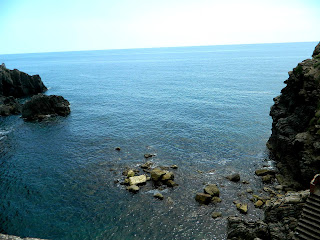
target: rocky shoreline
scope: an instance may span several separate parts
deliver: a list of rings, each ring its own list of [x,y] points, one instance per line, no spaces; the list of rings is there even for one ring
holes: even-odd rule
[[[69,102],[61,96],[52,95],[48,96],[41,94],[47,90],[47,88],[42,81],[39,75],[34,75],[30,76],[29,74],[22,72],[16,69],[12,70],[7,69],[3,62],[0,66],[0,116],[5,116],[22,114],[22,118],[27,121],[41,120],[56,116],[67,116],[70,112]],[[20,100],[27,97],[32,97],[23,104],[22,104]]]
[[[288,85],[281,92],[280,96],[274,98],[274,104],[271,108],[270,114],[273,120],[272,127],[272,134],[267,144],[271,154],[271,158],[276,161],[279,172],[272,174],[275,180],[281,185],[276,189],[270,189],[270,199],[264,202],[264,220],[253,222],[246,221],[238,217],[228,217],[228,240],[288,240],[295,239],[296,230],[298,225],[298,221],[301,216],[302,210],[310,194],[309,188],[310,182],[313,178],[320,170],[320,160],[319,156],[320,150],[320,53],[320,42],[316,47],[312,55],[312,59],[308,59],[298,64],[296,68],[289,72],[289,78],[284,82]],[[280,193],[283,189],[285,194]]]

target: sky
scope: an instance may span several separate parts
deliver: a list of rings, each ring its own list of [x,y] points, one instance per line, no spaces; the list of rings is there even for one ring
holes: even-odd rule
[[[262,43],[303,42],[320,41],[320,0],[0,0],[0,54],[93,50],[139,48],[191,46]]]

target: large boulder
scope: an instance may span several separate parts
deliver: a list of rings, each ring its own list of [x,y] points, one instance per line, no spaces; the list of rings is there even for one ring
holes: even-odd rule
[[[10,70],[6,68],[5,63],[0,66],[0,95],[5,96],[12,96],[18,98],[30,96],[43,92],[47,90],[46,86],[43,83],[39,75],[33,75],[31,76],[26,73],[20,71],[16,69]]]
[[[315,174],[319,172],[320,166],[320,107],[320,42],[313,52],[313,58],[305,60],[297,65],[298,66],[289,72],[289,78],[285,81],[286,87],[281,90],[281,95],[274,99],[274,104],[271,108],[270,114],[273,120],[272,127],[272,134],[268,141],[267,145],[278,164],[277,165],[281,174],[286,176],[291,184],[289,187],[296,188],[308,187],[311,180]]]
[[[22,108],[22,117],[26,120],[38,120],[42,119],[47,116],[66,116],[70,114],[70,111],[69,102],[61,96],[52,95],[48,96],[42,94],[38,94],[38,95],[33,96],[30,100],[25,103]]]

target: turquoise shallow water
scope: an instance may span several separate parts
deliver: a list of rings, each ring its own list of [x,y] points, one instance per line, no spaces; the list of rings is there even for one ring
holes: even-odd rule
[[[0,55],[0,62],[5,62],[8,68],[17,68],[30,74],[39,74],[49,90],[46,94],[62,95],[71,102],[71,116],[38,123],[26,123],[17,116],[0,118],[0,226],[1,232],[23,236],[57,239],[225,239],[227,216],[238,214],[231,201],[239,198],[246,202],[248,197],[237,195],[247,188],[260,189],[261,183],[253,175],[255,169],[262,165],[267,155],[265,144],[271,132],[271,119],[268,115],[273,97],[278,96],[288,73],[300,61],[310,57],[316,43],[290,43],[284,44],[271,44],[145,49],[53,53],[6,55]],[[153,160],[157,166],[176,164],[180,167],[175,172],[176,182],[180,184],[179,188],[163,190],[164,202],[153,198],[153,189],[147,186],[135,195],[130,194],[120,185],[113,181],[123,179],[121,173],[127,167],[135,167],[144,162],[143,153],[155,153]],[[222,204],[201,206],[194,201],[195,193],[202,190],[204,183],[217,183],[221,192]],[[249,186],[228,181],[223,177],[234,171],[240,172],[242,180],[250,180]],[[262,217],[262,212],[249,205],[249,214],[244,218],[256,220]],[[223,211],[223,218],[214,221],[211,216],[212,211]],[[113,149],[118,146],[122,147],[120,153]],[[173,203],[165,201],[169,196]]]

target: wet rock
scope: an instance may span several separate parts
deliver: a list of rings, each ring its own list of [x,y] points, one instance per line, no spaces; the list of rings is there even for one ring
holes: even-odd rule
[[[21,112],[21,104],[15,98],[11,96],[7,97],[1,97],[0,95],[0,116],[6,116],[18,114]]]
[[[212,218],[214,218],[214,219],[222,216],[222,212],[213,212],[212,214]]]
[[[145,184],[147,180],[146,176],[145,175],[141,175],[139,176],[129,177],[129,183],[130,185],[134,185]]]
[[[132,186],[128,186],[126,189],[131,192],[133,193],[137,193],[140,189],[137,185],[130,185]]]
[[[151,176],[151,179],[156,182],[160,181],[163,175],[164,176],[167,172],[163,170],[160,169],[160,168],[156,168],[154,169],[150,172]]]
[[[215,197],[219,197],[220,193],[219,189],[216,184],[210,184],[206,185],[204,189],[204,193],[211,195],[212,197],[217,196]]]
[[[237,203],[236,205],[237,209],[240,213],[247,214],[248,210],[248,205],[246,204],[241,203]]]
[[[238,173],[234,173],[229,175],[227,177],[225,177],[231,181],[236,182],[240,181],[240,174]]]
[[[147,158],[145,159],[150,158],[154,156],[155,156],[155,154],[151,154],[147,153],[148,154],[144,154],[144,158]]]
[[[257,169],[255,172],[256,175],[259,176],[271,175],[275,175],[276,172],[274,171],[276,170],[265,168],[261,169]]]
[[[135,172],[133,170],[129,170],[127,174],[128,179],[129,178],[135,176]]]
[[[179,167],[176,165],[171,165],[170,167],[173,169],[177,169]]]
[[[243,184],[250,184],[250,182],[246,180],[242,181]]]
[[[212,197],[211,201],[213,202],[211,203],[218,203],[222,202],[221,198],[217,197]]]
[[[208,194],[202,193],[197,193],[195,199],[198,202],[202,204],[209,204],[211,202],[212,196]]]
[[[245,191],[248,193],[253,193],[253,190],[250,188],[249,188]]]
[[[140,167],[143,169],[150,169],[153,164],[151,161],[147,161],[147,162],[141,165]]]
[[[170,197],[165,198],[167,199],[166,202],[170,205],[172,205],[174,202],[172,198]]]
[[[122,149],[120,147],[116,147],[115,149],[116,151],[120,151]]]
[[[166,181],[175,179],[174,178],[174,174],[171,172],[166,171],[164,175],[162,175],[161,180],[162,181]]]
[[[168,180],[165,184],[169,187],[175,187],[180,185],[176,183],[172,180]]]
[[[274,178],[274,176],[272,175],[265,175],[264,177],[263,175],[261,179],[263,183],[271,183]]]
[[[164,196],[160,193],[155,193],[154,196],[156,198],[162,200],[164,199]]]
[[[34,96],[29,100],[22,106],[22,118],[29,121],[38,120],[42,118],[44,117],[42,116],[66,116],[70,114],[70,111],[69,102],[61,96],[52,95],[48,96],[41,94],[39,94]]]
[[[258,208],[259,208],[265,203],[261,200],[259,200],[255,202],[254,206]]]

